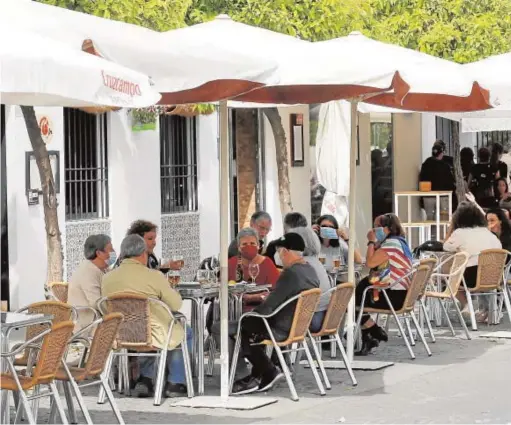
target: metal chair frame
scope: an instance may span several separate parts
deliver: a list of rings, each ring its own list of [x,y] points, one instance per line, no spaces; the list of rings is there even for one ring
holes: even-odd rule
[[[193,382],[191,372],[191,367],[186,338],[187,332],[187,326],[186,317],[180,313],[173,313],[165,303],[158,299],[134,293],[125,293],[128,296],[132,297],[135,295],[141,299],[145,298],[148,303],[153,303],[162,307],[168,315],[170,320],[165,340],[164,348],[153,347],[155,352],[128,352],[128,348],[122,348],[123,342],[119,340],[120,350],[112,352],[112,360],[106,369],[106,376],[110,377],[113,361],[117,357],[119,361],[119,387],[124,386],[127,395],[130,395],[129,373],[128,360],[129,357],[153,357],[157,359],[157,370],[154,401],[155,406],[161,405],[162,399],[162,394],[166,380],[166,364],[168,347],[172,333],[173,328],[176,320],[183,326],[184,332],[184,337],[179,349],[181,349],[183,354],[188,395],[189,398],[194,397],[194,393]],[[102,297],[97,302],[98,309],[102,315],[108,314],[108,310],[102,307],[111,297]],[[98,399],[98,404],[103,404],[105,400],[105,391],[101,387]],[[120,292],[112,295],[119,296],[125,294]],[[138,347],[130,347],[130,349],[136,350]]]
[[[299,400],[289,369],[283,354],[296,351],[305,351],[307,359],[321,395],[326,394],[308,345],[306,339],[306,332],[301,336],[295,336],[293,341],[288,344],[282,344],[289,340],[289,336],[286,341],[281,342],[277,342],[268,322],[269,319],[275,316],[284,308],[293,302],[297,302],[297,307],[294,314],[293,323],[296,318],[296,314],[299,314],[298,305],[299,300],[308,295],[313,294],[317,295],[316,304],[314,310],[310,315],[309,321],[307,325],[307,331],[319,301],[322,291],[318,288],[303,291],[303,292],[289,299],[270,314],[264,315],[253,312],[248,312],[242,315],[239,320],[235,347],[231,367],[229,383],[229,389],[231,393],[234,381],[237,363],[241,346],[241,328],[243,320],[248,317],[255,317],[260,318],[263,322],[270,338],[267,345],[276,350],[280,365],[284,374],[291,393],[291,397],[294,402]],[[303,346],[299,347],[287,349],[282,349],[280,345],[292,345],[292,343],[297,343]]]

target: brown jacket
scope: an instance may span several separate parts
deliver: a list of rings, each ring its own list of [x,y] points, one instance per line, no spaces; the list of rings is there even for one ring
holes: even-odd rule
[[[110,272],[103,278],[102,291],[102,296],[108,296],[118,292],[132,292],[159,299],[169,306],[171,312],[177,312],[181,307],[182,303],[182,299],[179,293],[171,288],[167,280],[161,272],[153,270],[133,259],[124,259],[119,267]],[[168,314],[161,306],[151,303],[151,328],[153,341],[153,345],[159,348],[164,348],[165,338],[169,325]],[[183,339],[184,335],[184,331],[181,325],[177,321],[174,325],[168,348],[172,349],[179,345]]]

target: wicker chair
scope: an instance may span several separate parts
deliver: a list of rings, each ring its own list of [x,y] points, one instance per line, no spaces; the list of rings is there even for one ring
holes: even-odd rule
[[[307,359],[321,394],[322,395],[326,394],[305,338],[313,316],[315,312],[321,296],[321,291],[318,287],[303,292],[288,300],[273,312],[268,315],[262,315],[255,312],[248,312],[242,315],[239,321],[236,342],[230,374],[230,391],[232,391],[237,363],[241,346],[241,329],[243,320],[247,317],[257,317],[261,319],[265,325],[270,338],[257,343],[275,348],[281,368],[285,375],[291,394],[292,400],[297,401],[299,399],[288,367],[284,358],[283,353],[299,350],[305,351]],[[296,305],[292,325],[288,336],[285,341],[277,342],[267,319],[275,316],[284,308],[288,305],[296,302]],[[301,348],[291,349],[281,349],[296,343],[303,346]]]
[[[359,309],[359,313],[357,321],[356,341],[360,332],[362,316],[364,313],[375,314],[392,315],[396,320],[398,327],[412,359],[416,358],[404,329],[399,320],[400,317],[404,319],[410,338],[413,338],[411,334],[411,328],[406,320],[409,316],[411,318],[419,336],[425,347],[428,356],[431,356],[431,352],[426,340],[414,313],[415,304],[420,296],[425,292],[425,288],[427,284],[427,280],[431,274],[430,265],[420,265],[402,278],[396,281],[391,285],[387,287],[369,286],[363,291],[361,306],[364,306],[365,301],[368,291],[376,289],[383,294],[390,309],[381,309],[364,307]],[[399,283],[405,278],[411,278],[411,282],[406,295],[402,308],[396,312],[388,296],[387,291]]]
[[[1,389],[11,391],[19,396],[15,423],[19,421],[22,407],[30,424],[37,423],[28,401],[48,396],[52,397],[63,424],[68,422],[54,381],[57,370],[67,349],[67,343],[73,332],[74,324],[71,320],[52,325],[51,329],[46,329],[39,333],[8,353],[2,353],[1,357],[6,359],[11,373],[2,373],[0,381]],[[14,357],[29,347],[39,351],[36,365],[31,375],[23,374],[16,371],[14,363]],[[28,397],[25,391],[33,389],[39,390],[39,385],[48,385],[50,391],[43,393],[35,390],[33,395]],[[42,345],[34,345],[39,339],[43,339]]]
[[[507,261],[508,251],[503,249],[490,249],[481,251],[478,258],[478,270],[476,284],[475,288],[468,288],[463,280],[463,284],[467,298],[471,320],[472,330],[477,330],[477,325],[472,295],[483,296],[493,296],[496,294],[501,294],[507,305],[510,305],[509,295],[506,289],[506,283],[505,270]],[[492,316],[496,313],[496,309],[491,309]],[[496,320],[489,319],[489,323],[496,323]]]
[[[68,283],[66,282],[51,282],[47,284],[47,287],[49,291],[51,296],[56,300],[66,303],[68,302]]]
[[[22,308],[16,311],[17,313],[26,312],[30,314],[43,314],[52,316],[52,324],[54,325],[61,322],[76,321],[76,313],[73,308],[69,305],[59,301],[41,301]],[[25,339],[28,340],[32,339],[50,327],[46,324],[34,325],[27,328]],[[30,348],[25,350],[22,357],[16,358],[14,362],[15,366],[27,366],[28,364],[30,352]]]
[[[354,284],[348,283],[342,283],[331,289],[331,298],[321,328],[318,332],[312,333],[308,329],[307,334],[312,343],[314,353],[324,380],[326,388],[330,389],[331,385],[327,376],[321,357],[321,353],[318,349],[318,345],[334,342],[340,350],[343,361],[350,377],[353,385],[357,386],[357,381],[355,377],[345,350],[339,336],[339,329],[343,320],[349,303],[355,288]]]
[[[80,388],[96,385],[100,385],[105,391],[113,412],[119,424],[125,424],[116,403],[107,379],[111,367],[112,359],[112,348],[117,335],[118,329],[123,319],[122,313],[111,313],[97,320],[87,327],[76,333],[72,338],[72,342],[77,342],[84,343],[89,348],[87,358],[84,367],[69,367],[64,361],[56,374],[56,380],[61,381],[67,390],[66,393],[72,391],[88,424],[93,423],[83,398]],[[70,417],[72,423],[77,423],[73,406],[68,400],[68,410]],[[88,334],[89,329],[95,329],[92,342],[82,336]],[[53,411],[49,416],[53,419]]]
[[[445,304],[449,301],[451,301],[457,313],[467,338],[472,339],[456,301],[456,296],[463,280],[463,275],[469,258],[469,254],[465,252],[459,252],[444,260],[437,268],[438,272],[433,273],[431,277],[434,279],[441,279],[445,280],[445,289],[442,291],[426,291],[424,295],[425,299],[437,299],[445,316],[453,336],[456,335]],[[434,337],[430,322],[427,319],[428,329],[431,337],[434,342]],[[420,299],[421,307],[425,315],[427,315],[425,306],[423,300]]]
[[[177,321],[184,327],[185,337],[178,349],[182,350],[183,354],[188,393],[188,397],[194,397],[194,392],[191,371],[190,359],[186,342],[186,319],[182,314],[172,312],[167,305],[158,299],[131,292],[118,293],[99,299],[97,303],[99,311],[104,315],[108,313],[122,313],[124,319],[119,328],[116,344],[118,350],[113,353],[113,357],[119,357],[119,380],[128,395],[130,391],[129,378],[128,357],[156,357],[158,361],[158,369],[155,388],[154,405],[160,405],[166,376],[166,367],[167,349],[175,322]],[[169,315],[169,326],[165,340],[164,349],[153,346],[150,320],[151,316],[150,309],[151,303],[159,306]],[[105,393],[101,388],[98,403],[104,403]]]

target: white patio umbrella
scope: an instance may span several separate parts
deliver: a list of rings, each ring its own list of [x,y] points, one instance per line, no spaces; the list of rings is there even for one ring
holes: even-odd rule
[[[479,61],[467,64],[462,66],[466,73],[481,83],[482,85],[490,90],[490,98],[491,104],[496,108],[486,111],[446,114],[440,114],[445,117],[454,120],[459,121],[462,132],[494,131],[511,130],[511,80],[510,76],[511,64],[511,52],[503,54],[489,57]]]
[[[145,107],[157,103],[162,96],[151,87],[149,77],[140,73],[81,51],[72,49],[67,46],[52,39],[42,37],[27,31],[19,31],[3,25],[0,28],[0,37],[3,41],[0,45],[0,99],[2,103],[9,104],[43,106],[66,106],[71,107],[84,106]]]

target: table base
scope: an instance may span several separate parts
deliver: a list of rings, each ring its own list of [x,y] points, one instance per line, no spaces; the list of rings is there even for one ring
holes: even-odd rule
[[[259,397],[249,397],[247,396],[231,397],[224,398],[220,396],[200,396],[190,399],[188,399],[171,404],[172,407],[208,408],[212,409],[217,408],[233,410],[252,410],[272,404],[276,403],[278,400],[275,398],[269,398],[265,396]]]

